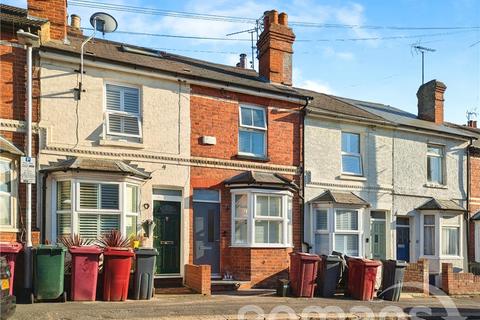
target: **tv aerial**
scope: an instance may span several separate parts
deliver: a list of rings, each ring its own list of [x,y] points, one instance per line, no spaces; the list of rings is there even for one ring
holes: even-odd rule
[[[424,56],[425,52],[434,52],[437,50],[435,49],[426,47],[418,45],[414,45],[413,47],[417,53],[420,52],[422,57],[422,86],[425,82],[424,81],[424,67],[425,65],[424,60]]]
[[[84,90],[82,89],[84,69],[84,49],[85,45],[95,37],[97,31],[102,33],[103,36],[106,33],[110,33],[114,32],[117,28],[118,24],[115,18],[111,15],[107,13],[101,12],[95,12],[90,18],[90,23],[93,28],[93,32],[91,36],[90,36],[82,42],[81,47],[80,75],[80,80],[78,84],[78,88],[76,88],[78,101],[81,99],[81,94]]]

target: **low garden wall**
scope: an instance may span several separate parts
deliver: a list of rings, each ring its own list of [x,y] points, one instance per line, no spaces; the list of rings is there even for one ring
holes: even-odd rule
[[[211,265],[203,265],[185,264],[185,286],[189,288],[198,293],[205,295],[211,295]]]
[[[428,260],[424,259],[420,259],[415,263],[409,263],[405,271],[404,279],[404,283],[409,283],[413,284],[412,286],[404,285],[402,292],[417,293],[421,293],[425,295],[429,295],[429,265]]]
[[[450,263],[442,263],[442,288],[444,292],[450,295],[476,294],[480,294],[480,275],[475,275],[472,273],[453,273],[453,265]]]

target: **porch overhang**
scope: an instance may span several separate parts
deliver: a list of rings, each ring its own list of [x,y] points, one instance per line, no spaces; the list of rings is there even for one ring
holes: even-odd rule
[[[54,163],[47,167],[41,169],[40,171],[49,173],[52,172],[83,171],[100,172],[117,174],[137,177],[146,180],[151,178],[150,174],[138,168],[137,168],[126,162],[118,160],[91,158],[73,157],[68,159]]]
[[[0,136],[0,154],[4,153],[8,153],[19,156],[23,156],[25,154],[11,142],[2,136]]]
[[[477,213],[472,216],[471,220],[476,221],[474,222],[480,223],[480,211],[477,212]]]

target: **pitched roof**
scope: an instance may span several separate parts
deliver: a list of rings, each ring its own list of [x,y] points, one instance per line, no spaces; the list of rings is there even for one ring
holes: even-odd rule
[[[279,174],[273,173],[267,173],[252,171],[246,171],[228,179],[224,182],[226,186],[233,187],[245,186],[254,187],[260,187],[265,188],[270,187],[277,188],[298,189],[298,186],[291,180]]]
[[[142,170],[134,167],[133,166],[122,161],[116,160],[99,159],[93,158],[74,157],[52,164],[49,166],[42,169],[41,171],[46,172],[68,171],[75,170],[95,171],[102,172],[107,172],[130,175],[139,177],[145,179],[149,179],[150,175]]]
[[[354,205],[365,206],[369,207],[369,203],[363,199],[352,192],[341,192],[328,190],[323,193],[310,201],[311,202],[326,202],[338,204]]]
[[[24,153],[11,142],[9,141],[5,138],[0,135],[0,153],[5,152],[18,155],[24,155]]]
[[[85,59],[93,59],[96,61],[113,62],[119,64],[134,66],[138,69],[149,70],[160,70],[165,74],[229,86],[244,88],[261,92],[280,95],[282,96],[303,99],[307,98],[296,89],[290,86],[272,83],[262,78],[253,70],[234,67],[195,59],[169,53],[107,40],[95,39],[85,44]],[[53,41],[42,44],[41,50],[79,56],[81,44],[85,37],[69,37],[70,44]]]
[[[473,135],[476,139],[473,143],[473,147],[478,148],[480,148],[480,128],[477,128],[469,127],[465,125],[461,125],[447,122],[446,125],[449,126],[462,130],[463,130]]]
[[[48,21],[48,20],[40,18],[29,16],[27,9],[11,6],[3,4],[0,4],[0,19],[3,28],[6,24],[10,24],[13,26],[29,26],[38,27]]]
[[[426,202],[422,205],[416,208],[416,210],[437,210],[456,211],[466,211],[466,210],[455,202],[451,200],[441,200],[433,198]]]

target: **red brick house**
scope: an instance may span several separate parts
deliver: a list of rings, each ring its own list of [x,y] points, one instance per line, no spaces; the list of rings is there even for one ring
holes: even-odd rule
[[[27,10],[0,4],[1,16],[0,35],[0,133],[0,241],[25,241],[25,224],[26,188],[25,184],[19,182],[19,176],[20,156],[24,155],[26,147],[26,112],[27,108],[26,87],[26,47],[18,42],[17,33],[18,29],[30,30],[31,32],[48,34],[50,24],[46,20],[28,15]],[[33,135],[32,151],[34,155],[38,153],[38,136],[36,127],[39,117],[39,87],[37,70],[34,68],[32,91],[33,95],[32,107]],[[32,230],[38,230],[36,200],[36,187],[32,184]],[[33,242],[38,243],[39,232],[33,232]]]
[[[287,24],[287,14],[270,11],[265,14],[264,29],[258,42],[260,79],[282,90],[293,98],[286,98],[285,94],[271,95],[237,92],[226,90],[218,90],[201,86],[191,86],[191,157],[205,159],[205,165],[193,166],[191,170],[192,210],[191,214],[192,242],[190,257],[192,263],[212,265],[212,275],[246,281],[246,285],[254,287],[271,286],[274,280],[285,272],[289,264],[289,251],[301,250],[302,236],[301,200],[299,194],[302,147],[302,110],[306,97],[293,99],[296,94],[292,86],[292,46],[295,36]],[[255,71],[241,70],[247,78],[258,79]],[[217,204],[205,203],[209,193]],[[204,217],[207,211],[216,218]]]

